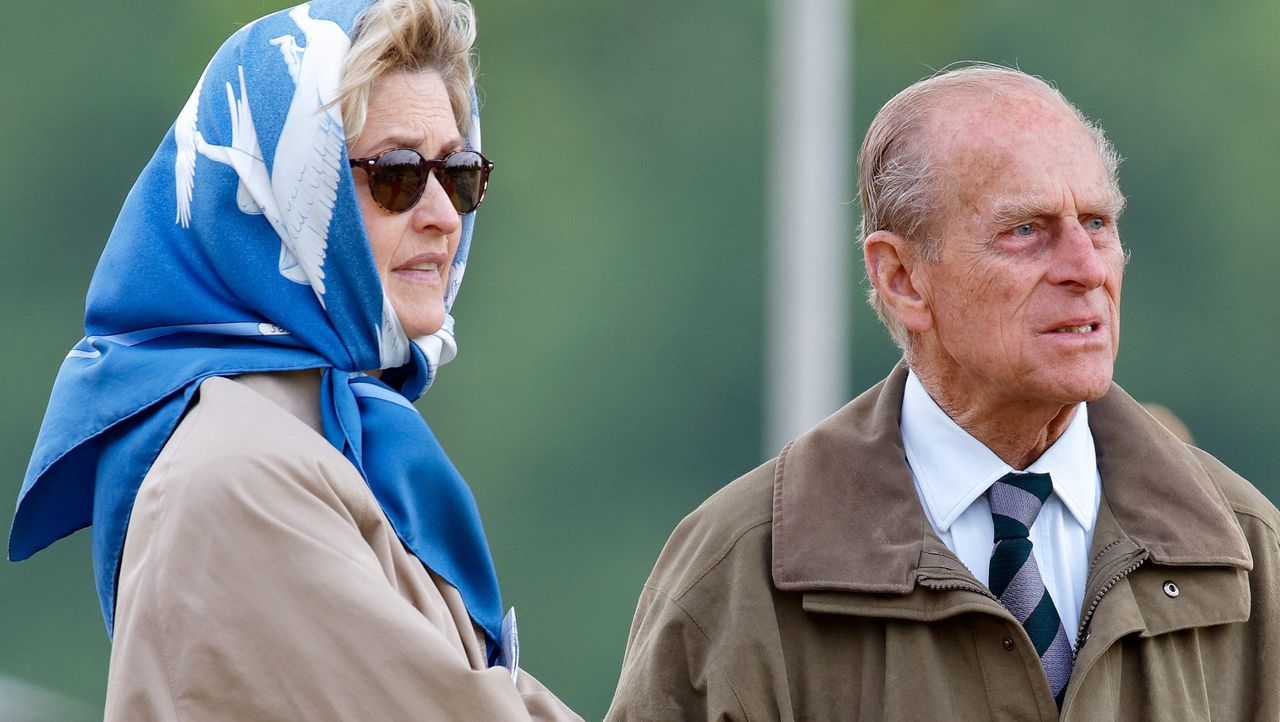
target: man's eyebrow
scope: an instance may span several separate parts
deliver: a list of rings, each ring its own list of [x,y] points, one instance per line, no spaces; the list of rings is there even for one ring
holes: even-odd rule
[[[1009,225],[1016,222],[1049,215],[1049,204],[1043,199],[1033,195],[1022,195],[995,201],[991,208],[990,215],[993,223],[1000,226]]]
[[[1001,226],[1036,218],[1059,216],[1059,208],[1057,204],[1035,194],[1028,194],[995,201],[989,213],[993,223]],[[1113,190],[1095,201],[1083,203],[1079,209],[1081,215],[1093,215],[1117,218],[1125,206],[1124,196]]]

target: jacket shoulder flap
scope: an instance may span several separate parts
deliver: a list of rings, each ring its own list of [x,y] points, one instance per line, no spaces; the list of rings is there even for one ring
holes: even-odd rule
[[[732,557],[754,560],[760,574],[767,577],[774,477],[776,459],[772,459],[722,488],[681,521],[667,542],[646,585],[661,591],[674,599],[681,599],[703,579]]]

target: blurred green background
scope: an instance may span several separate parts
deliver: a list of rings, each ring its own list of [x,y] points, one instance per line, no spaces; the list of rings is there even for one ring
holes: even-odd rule
[[[715,489],[773,454],[761,446],[765,230],[769,5],[763,0],[653,0],[643,3],[476,0],[486,153],[498,163],[457,307],[461,352],[420,406],[478,496],[508,603],[519,608],[525,666],[589,719],[602,717],[611,698],[637,594],[666,536],[679,519]],[[1280,352],[1274,208],[1280,193],[1280,145],[1272,138],[1280,110],[1280,4],[1267,0],[1215,3],[1175,0],[1158,4],[869,0],[854,14],[856,138],[882,103],[903,86],[954,60],[979,59],[1015,65],[1051,80],[1107,129],[1123,156],[1122,185],[1130,199],[1121,234],[1134,255],[1125,285],[1124,338],[1116,379],[1139,399],[1165,403],[1186,420],[1200,443],[1278,499],[1280,484],[1268,470],[1280,417],[1280,388],[1270,377]],[[7,173],[0,174],[0,283],[9,371],[0,378],[0,500],[15,500],[55,371],[80,332],[86,286],[124,196],[182,105],[210,54],[241,23],[290,3],[259,0],[104,1],[93,3],[2,3],[0,127]],[[86,717],[102,709],[108,648],[92,585],[87,531],[19,565],[0,566],[0,673],[84,703]],[[898,356],[867,308],[859,304],[852,316],[850,397],[884,375]],[[865,284],[859,267],[849,271],[849,284]],[[847,204],[850,243],[857,210]]]

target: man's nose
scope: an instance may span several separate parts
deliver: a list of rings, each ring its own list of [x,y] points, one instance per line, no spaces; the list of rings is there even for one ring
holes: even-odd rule
[[[1077,286],[1084,290],[1090,290],[1099,287],[1105,282],[1108,271],[1104,256],[1105,250],[1097,245],[1092,234],[1075,218],[1062,219],[1058,237],[1055,245],[1053,266],[1049,275],[1049,280],[1056,284]]]

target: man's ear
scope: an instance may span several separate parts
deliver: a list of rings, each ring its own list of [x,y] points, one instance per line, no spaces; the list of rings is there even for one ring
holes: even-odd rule
[[[893,232],[880,230],[868,236],[863,246],[867,276],[881,299],[888,308],[909,331],[916,334],[924,333],[932,328],[933,322],[932,313],[924,289],[918,287],[913,277],[913,271],[918,272],[916,265],[921,264],[911,252],[906,239]]]

